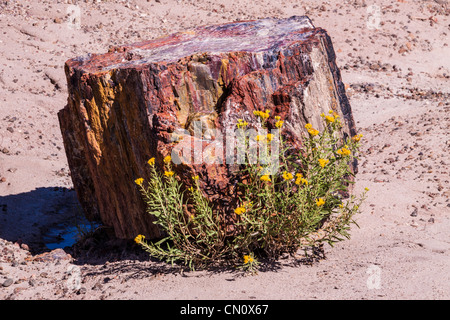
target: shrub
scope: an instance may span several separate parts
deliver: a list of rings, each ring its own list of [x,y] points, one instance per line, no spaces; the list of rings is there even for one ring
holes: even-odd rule
[[[151,179],[145,185],[142,178],[136,180],[147,205],[147,212],[155,217],[154,224],[158,224],[167,236],[158,242],[147,242],[141,234],[134,239],[152,256],[171,263],[182,262],[192,269],[224,262],[231,262],[246,270],[255,271],[258,264],[257,257],[276,259],[283,253],[293,254],[302,248],[314,247],[324,242],[331,244],[349,237],[350,224],[354,223],[353,216],[359,211],[359,207],[365,197],[367,189],[358,197],[352,195],[346,198],[353,174],[350,165],[356,158],[362,134],[342,142],[338,133],[341,128],[339,116],[331,110],[328,115],[322,114],[326,129],[320,132],[309,124],[305,126],[308,133],[302,149],[296,151],[280,138],[280,163],[278,172],[270,174],[270,165],[259,162],[249,161],[251,148],[247,148],[246,160],[235,175],[239,182],[241,196],[237,199],[238,205],[233,209],[236,220],[234,234],[227,234],[217,213],[212,210],[213,206],[204,196],[198,184],[198,176],[193,176],[193,186],[183,193],[182,183],[178,180],[172,170],[170,155],[164,159],[164,173],[159,173],[156,168],[154,158],[149,160]],[[265,136],[259,135],[254,138],[269,149],[275,144],[269,144],[275,137],[272,133]],[[270,112],[258,111],[254,113],[265,129]],[[238,130],[244,130],[248,123],[240,119],[237,124]],[[283,124],[279,117],[275,117],[275,128],[281,128]],[[248,146],[251,138],[245,137]]]

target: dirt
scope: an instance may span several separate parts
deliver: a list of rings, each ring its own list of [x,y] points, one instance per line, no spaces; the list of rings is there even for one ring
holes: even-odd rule
[[[0,299],[354,299],[450,299],[450,201],[449,164],[450,58],[450,4],[446,1],[285,1],[264,0],[252,4],[243,0],[153,1],[57,1],[0,1]],[[246,276],[232,268],[183,272],[180,268],[151,259],[132,242],[115,239],[107,228],[99,228],[94,234],[80,230],[84,238],[73,246],[50,251],[46,236],[50,230],[63,226],[79,226],[81,213],[71,180],[56,113],[65,105],[67,97],[64,63],[67,59],[85,54],[106,52],[110,46],[150,39],[196,26],[269,17],[288,17],[293,15],[308,15],[315,25],[327,30],[332,40],[359,132],[364,135],[355,188],[355,194],[369,187],[368,197],[351,231],[351,239],[323,248],[323,252],[314,259],[286,257],[273,264],[266,264],[256,275]]]

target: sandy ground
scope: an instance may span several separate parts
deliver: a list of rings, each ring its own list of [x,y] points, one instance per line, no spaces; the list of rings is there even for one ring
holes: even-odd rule
[[[0,1],[0,299],[450,299],[450,192],[449,185],[450,37],[450,5],[446,0],[426,1],[401,0],[395,1],[296,1],[264,0],[253,3],[243,0],[173,0],[21,1]],[[269,17],[288,17],[292,15],[308,15],[316,26],[324,27],[332,38],[359,132],[365,135],[355,193],[369,187],[368,198],[356,219],[360,227],[352,227],[352,239],[325,248],[325,258],[309,263],[291,258],[282,259],[253,276],[245,276],[233,270],[182,272],[163,263],[153,261],[131,243],[108,238],[106,232],[87,238],[74,247],[48,252],[43,235],[56,227],[70,224],[80,212],[70,177],[56,113],[65,105],[67,94],[63,65],[67,59],[91,52],[106,52],[109,46],[148,39],[200,25]],[[74,18],[73,8],[80,8],[80,28]]]

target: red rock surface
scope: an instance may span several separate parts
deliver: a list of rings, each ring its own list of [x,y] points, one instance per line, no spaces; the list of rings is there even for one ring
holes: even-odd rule
[[[59,114],[62,135],[74,186],[88,218],[100,218],[104,224],[113,227],[119,238],[133,238],[138,234],[146,234],[150,239],[161,235],[145,211],[145,207],[134,181],[138,177],[149,178],[147,159],[156,157],[157,164],[161,165],[163,157],[171,152],[176,143],[172,141],[173,133],[179,132],[186,138],[185,130],[192,132],[192,123],[198,120],[224,134],[228,130],[236,128],[237,119],[246,119],[252,128],[257,126],[252,115],[253,110],[271,110],[271,116],[279,115],[286,123],[282,133],[292,145],[301,145],[305,123],[309,122],[318,129],[322,128],[320,114],[334,109],[344,120],[343,136],[355,135],[354,121],[337,65],[331,40],[324,29],[314,27],[308,17],[292,17],[288,19],[264,19],[201,27],[154,40],[116,47],[103,54],[92,54],[67,61],[65,66],[69,93],[68,104]],[[212,199],[221,198],[218,208],[226,216],[232,201],[233,183],[230,179],[230,166],[200,163],[176,165],[174,170],[188,184],[193,173],[200,175],[200,184],[206,195]],[[207,148],[213,141],[202,136],[202,148]],[[180,143],[190,143],[191,139],[183,139]],[[270,120],[269,129],[275,124]]]

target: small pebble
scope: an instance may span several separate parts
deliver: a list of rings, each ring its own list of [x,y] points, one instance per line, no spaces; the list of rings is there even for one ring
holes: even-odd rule
[[[9,278],[5,280],[2,285],[3,287],[7,287],[11,286],[14,282],[13,279]]]
[[[77,292],[77,295],[84,294],[88,291],[87,290],[85,287],[81,287]]]

